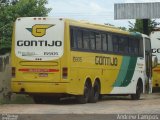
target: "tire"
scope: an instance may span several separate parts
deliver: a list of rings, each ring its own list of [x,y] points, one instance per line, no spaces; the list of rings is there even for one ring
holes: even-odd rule
[[[134,100],[139,100],[143,89],[142,83],[140,82],[139,81],[136,87],[136,94],[131,94],[131,99]]]
[[[99,100],[100,96],[100,86],[98,81],[95,81],[94,85],[91,91],[91,93],[89,99],[90,104],[91,103],[95,103]]]
[[[86,81],[85,85],[84,86],[84,94],[80,96],[77,96],[77,99],[78,103],[83,104],[87,103],[89,99],[89,97],[91,90],[91,86],[90,82]]]
[[[103,100],[103,95],[101,94],[99,94],[99,100]]]

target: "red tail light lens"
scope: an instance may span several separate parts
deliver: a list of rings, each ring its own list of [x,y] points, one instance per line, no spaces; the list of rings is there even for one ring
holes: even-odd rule
[[[14,67],[12,67],[12,77],[15,77],[16,75],[16,68]]]
[[[67,67],[63,67],[62,72],[62,78],[67,79],[68,75],[68,68]]]

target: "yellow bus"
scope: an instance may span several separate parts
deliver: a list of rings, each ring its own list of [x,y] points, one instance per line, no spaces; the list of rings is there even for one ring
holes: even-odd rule
[[[152,86],[153,92],[160,92],[160,65],[159,65],[153,69],[153,75]]]
[[[158,30],[160,29],[156,30],[152,32],[151,31],[150,37],[151,39],[152,53],[154,55],[158,58],[158,65],[154,68],[153,69],[153,75],[152,86],[153,92],[160,92],[160,30]]]
[[[151,79],[151,47],[150,40],[147,36],[137,33],[132,33],[115,28],[110,26],[94,24],[85,22],[59,18],[25,17],[23,18],[18,18],[15,23],[15,27],[13,32],[12,51],[12,78],[11,85],[13,93],[24,94],[28,94],[33,97],[36,103],[40,103],[57,100],[64,95],[75,96],[79,103],[96,102],[103,95],[131,95],[132,99],[136,100],[140,99],[140,96],[145,90],[146,83],[150,83]]]

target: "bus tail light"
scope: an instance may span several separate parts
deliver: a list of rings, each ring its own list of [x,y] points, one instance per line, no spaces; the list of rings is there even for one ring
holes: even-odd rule
[[[12,77],[15,77],[16,75],[16,68],[14,67],[12,67]]]
[[[62,72],[62,78],[67,79],[68,73],[68,68],[67,67],[63,67]]]

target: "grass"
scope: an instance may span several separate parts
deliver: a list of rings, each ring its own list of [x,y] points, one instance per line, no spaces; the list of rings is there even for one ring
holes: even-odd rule
[[[34,103],[33,99],[27,95],[14,95],[10,98],[12,99],[10,100],[6,98],[4,98],[0,100],[0,104],[30,104]]]

